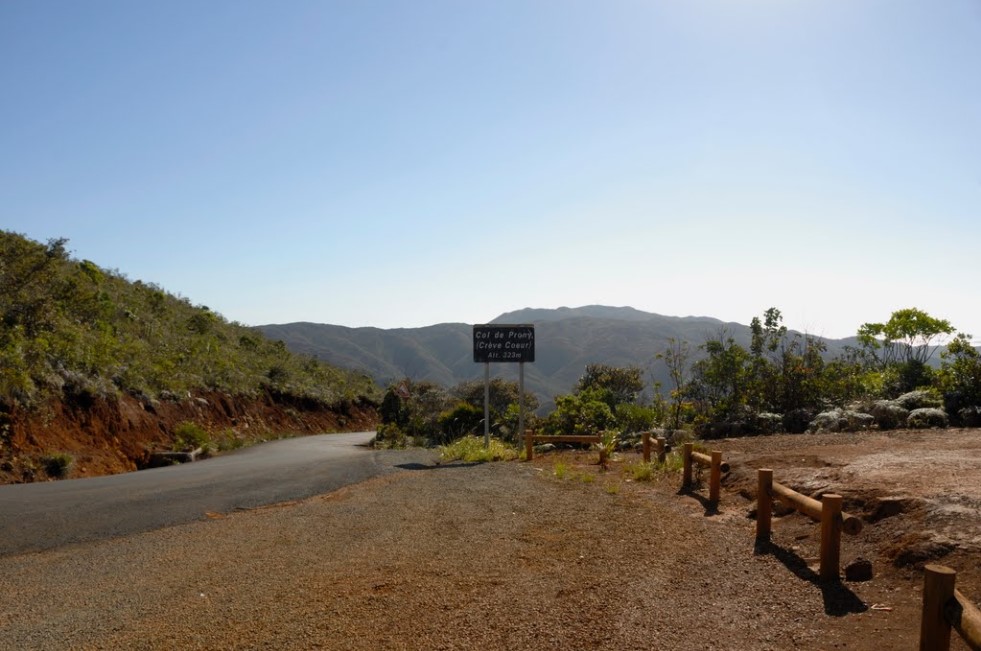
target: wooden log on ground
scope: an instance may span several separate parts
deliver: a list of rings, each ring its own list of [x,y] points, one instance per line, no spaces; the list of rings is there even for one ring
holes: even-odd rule
[[[692,452],[691,455],[693,461],[704,467],[711,467],[712,463],[712,456],[697,452]],[[730,466],[728,462],[721,462],[720,468],[721,472],[728,473],[730,470]]]
[[[804,514],[816,521],[821,521],[821,503],[814,499],[797,492],[775,481],[772,484],[772,492],[773,496],[787,506],[791,507]]]
[[[782,503],[799,511],[816,521],[821,522],[821,502],[797,492],[777,482],[772,482],[772,497],[779,499]],[[849,535],[856,535],[862,531],[863,527],[862,519],[842,511],[841,515],[842,523],[842,530]]]

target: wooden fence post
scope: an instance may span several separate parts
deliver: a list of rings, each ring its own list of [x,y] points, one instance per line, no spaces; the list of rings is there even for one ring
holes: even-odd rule
[[[758,469],[758,476],[757,505],[757,516],[756,539],[759,542],[769,542],[771,537],[772,525],[772,508],[773,500],[772,495],[773,473],[773,469]]]
[[[525,432],[525,441],[526,461],[531,461],[534,457],[534,452],[533,448],[534,438],[533,431],[530,430]]]
[[[643,448],[643,459],[644,463],[650,463],[651,459],[651,434],[648,430],[642,433]]]
[[[842,506],[843,500],[842,496],[834,494],[825,494],[822,499],[821,518],[820,578],[823,581],[840,581],[840,545],[842,526]]]
[[[665,437],[657,437],[657,453],[658,462],[662,464],[666,461],[666,441]]]
[[[683,448],[683,488],[690,488],[692,484],[692,459],[693,443],[684,443]]]
[[[925,564],[922,616],[921,620],[920,651],[948,651],[950,645],[951,627],[944,615],[944,607],[954,594],[956,575],[955,570],[936,564]]]
[[[721,475],[722,451],[711,451],[711,458],[709,495],[709,502],[717,505],[720,499]]]

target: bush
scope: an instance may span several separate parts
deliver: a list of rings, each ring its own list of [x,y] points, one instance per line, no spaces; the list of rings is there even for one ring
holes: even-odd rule
[[[441,435],[440,442],[445,443],[459,438],[466,435],[475,435],[481,430],[483,419],[483,409],[461,401],[452,408],[441,413],[437,421]]]
[[[446,461],[461,460],[468,462],[485,462],[517,459],[518,455],[516,450],[498,439],[491,439],[489,448],[485,448],[483,438],[475,436],[466,436],[448,445],[441,447],[441,459]]]
[[[907,421],[907,426],[915,429],[938,428],[946,428],[948,424],[948,418],[946,412],[940,409],[934,408],[920,408],[912,411],[909,415]]]
[[[640,432],[652,429],[657,424],[658,414],[656,408],[630,403],[622,403],[617,405],[614,412],[617,424],[621,431],[626,432]]]
[[[61,452],[59,453],[54,453],[44,456],[41,460],[43,468],[48,476],[54,478],[65,478],[74,462],[73,456],[67,453]]]
[[[965,427],[981,427],[981,407],[977,406],[971,406],[960,409],[957,413],[960,424]]]
[[[943,400],[934,391],[920,390],[914,390],[906,393],[898,397],[895,402],[905,409],[912,411],[924,408],[939,408],[943,406]]]
[[[754,421],[754,428],[757,433],[765,435],[770,435],[781,431],[783,424],[783,416],[779,414],[763,412],[757,415]]]
[[[871,409],[872,416],[875,420],[875,424],[882,430],[889,430],[899,428],[905,426],[909,414],[909,410],[901,406],[898,402],[884,400],[880,400],[875,402]]]
[[[206,430],[200,426],[190,421],[185,421],[177,425],[174,432],[174,449],[179,451],[182,450],[194,450],[198,448],[202,448],[207,449],[210,445],[210,436]]]
[[[389,448],[404,448],[407,444],[407,436],[398,425],[391,423],[384,423],[379,425],[376,431],[376,435],[372,443],[373,447],[382,449]]]
[[[783,427],[786,432],[794,434],[798,434],[806,432],[810,424],[814,417],[814,413],[806,409],[795,409],[784,414],[783,419]]]

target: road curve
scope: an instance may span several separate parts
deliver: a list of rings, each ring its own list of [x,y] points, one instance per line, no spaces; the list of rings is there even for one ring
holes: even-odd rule
[[[195,463],[102,477],[30,484],[0,486],[0,555],[44,550],[75,543],[121,536],[201,519],[209,512],[224,513],[313,496],[392,471],[404,455],[388,455],[367,447],[373,432],[308,436],[270,442]]]

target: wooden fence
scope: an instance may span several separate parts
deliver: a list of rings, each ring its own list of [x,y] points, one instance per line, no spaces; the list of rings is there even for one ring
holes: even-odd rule
[[[526,460],[531,461],[534,457],[534,444],[537,442],[561,443],[598,444],[602,441],[600,435],[543,435],[528,431],[525,435],[525,442]],[[606,451],[601,447],[599,452],[600,454],[600,465],[606,462]]]
[[[843,497],[835,494],[825,494],[820,502],[773,481],[773,469],[758,469],[757,515],[756,537],[758,542],[769,542],[772,529],[772,503],[775,498],[785,505],[794,509],[821,523],[820,570],[820,578],[824,581],[838,581],[840,577],[840,540],[842,531],[851,535],[855,535],[861,532],[863,525],[859,518],[842,511]]]
[[[642,432],[642,441],[643,459],[644,463],[651,463],[652,446],[657,451],[657,459],[659,463],[664,463],[666,458],[667,448],[666,439],[663,437],[656,437],[652,442],[652,433],[648,431]]]
[[[683,489],[689,489],[693,482],[693,465],[710,468],[709,493],[709,501],[714,504],[719,503],[721,486],[721,474],[730,470],[729,464],[722,461],[722,452],[717,450],[708,455],[693,451],[693,443],[684,443],[683,448],[683,480],[682,485]]]
[[[948,651],[950,647],[951,629],[955,629],[971,650],[981,651],[981,611],[955,587],[956,572],[944,566],[928,563],[925,568],[920,641],[920,651]]]

